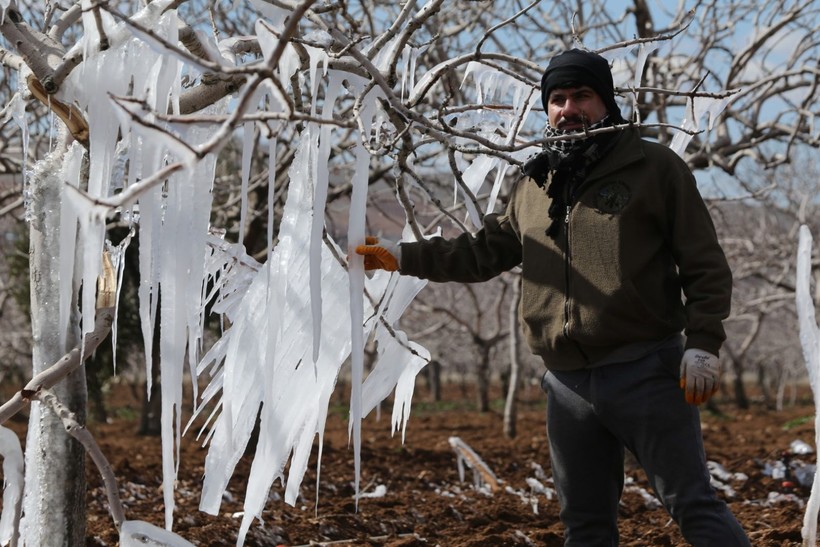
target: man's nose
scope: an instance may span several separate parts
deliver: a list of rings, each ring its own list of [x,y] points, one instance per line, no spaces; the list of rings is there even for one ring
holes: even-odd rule
[[[578,103],[570,98],[567,98],[563,106],[562,112],[565,117],[569,117],[570,116],[575,115],[580,112]]]

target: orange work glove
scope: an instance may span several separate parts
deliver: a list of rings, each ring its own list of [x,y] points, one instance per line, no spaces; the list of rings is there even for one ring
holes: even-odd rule
[[[705,402],[719,389],[720,369],[720,361],[718,357],[708,352],[692,348],[685,351],[681,362],[680,373],[680,386],[684,390],[687,403],[697,405]]]
[[[360,245],[355,248],[355,252],[364,257],[364,266],[366,270],[380,269],[388,271],[399,271],[400,251],[399,244],[388,240],[370,236],[365,236],[365,245]]]

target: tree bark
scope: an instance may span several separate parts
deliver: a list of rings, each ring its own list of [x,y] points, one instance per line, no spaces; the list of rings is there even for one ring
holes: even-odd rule
[[[481,341],[480,350],[481,356],[476,371],[477,398],[478,412],[489,412],[489,387],[490,365],[490,358],[491,346]]]
[[[54,546],[85,544],[85,455],[83,446],[66,433],[60,418],[33,402],[26,444],[24,518],[23,535],[27,545]],[[60,226],[60,165],[63,155],[56,151],[45,166],[35,171],[31,176],[30,273],[33,346],[32,357],[34,374],[38,374],[60,359],[66,351],[79,343],[78,313],[72,314],[69,325],[60,324],[59,234]],[[87,396],[84,367],[79,367],[52,390],[74,414],[80,423],[85,424]]]
[[[518,325],[518,313],[520,302],[520,277],[512,283],[512,290],[509,314],[509,334],[510,370],[503,420],[503,430],[506,437],[511,439],[516,437],[517,432],[516,428],[517,414],[517,397],[519,386],[520,368],[519,351],[520,341]]]

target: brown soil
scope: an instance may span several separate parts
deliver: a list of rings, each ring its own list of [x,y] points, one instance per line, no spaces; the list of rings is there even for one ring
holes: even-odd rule
[[[550,476],[543,398],[536,390],[525,394],[518,420],[518,435],[513,441],[504,437],[500,410],[479,414],[451,396],[446,403],[423,403],[424,390],[419,389],[404,442],[390,435],[389,409],[380,420],[369,416],[363,426],[361,491],[372,492],[379,484],[387,487],[385,496],[361,499],[356,510],[353,497],[353,453],[348,443],[346,419],[342,416],[342,405],[334,405],[327,426],[316,510],[315,453],[295,508],[278,499],[282,488],[275,484],[262,523],[254,523],[245,545],[253,546],[301,545],[478,546],[533,545],[558,546],[563,544],[557,501],[532,492],[527,479],[537,477],[536,463]],[[764,473],[764,465],[781,459],[796,438],[814,446],[814,407],[809,402],[776,413],[757,407],[742,412],[722,403],[723,416],[704,412],[703,426],[707,457],[733,473],[744,473],[749,479],[730,481],[735,497],[722,495],[757,546],[800,546],[802,520],[809,491],[792,478],[774,479]],[[112,423],[89,426],[115,469],[128,519],[164,525],[159,438],[135,436],[137,402],[121,396]],[[191,436],[183,440],[174,531],[197,546],[234,546],[251,456],[242,460],[218,517],[197,511],[205,450]],[[628,489],[623,496],[620,516],[621,544],[629,546],[674,546],[686,544],[664,510],[648,507],[642,495]],[[118,544],[99,478],[89,459],[89,502],[88,546]],[[493,495],[475,489],[469,468],[461,483],[455,453],[448,440],[455,435],[475,450],[502,483]],[[642,488],[648,487],[642,472],[629,463],[626,473]],[[815,455],[793,457],[813,464]],[[780,501],[769,499],[780,493]],[[542,476],[540,483],[551,486]]]

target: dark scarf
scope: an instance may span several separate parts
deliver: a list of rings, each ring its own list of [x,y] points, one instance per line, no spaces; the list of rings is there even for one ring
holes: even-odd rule
[[[525,163],[522,170],[525,175],[531,177],[540,187],[544,187],[551,173],[550,183],[547,189],[547,195],[552,199],[548,212],[551,221],[546,234],[554,238],[558,235],[560,226],[565,216],[566,207],[573,198],[573,194],[584,180],[592,166],[606,154],[615,142],[616,132],[608,132],[584,138],[553,140],[545,143],[543,151]],[[570,133],[546,126],[545,138],[566,135]],[[588,130],[611,126],[611,120],[608,116],[588,127]]]

